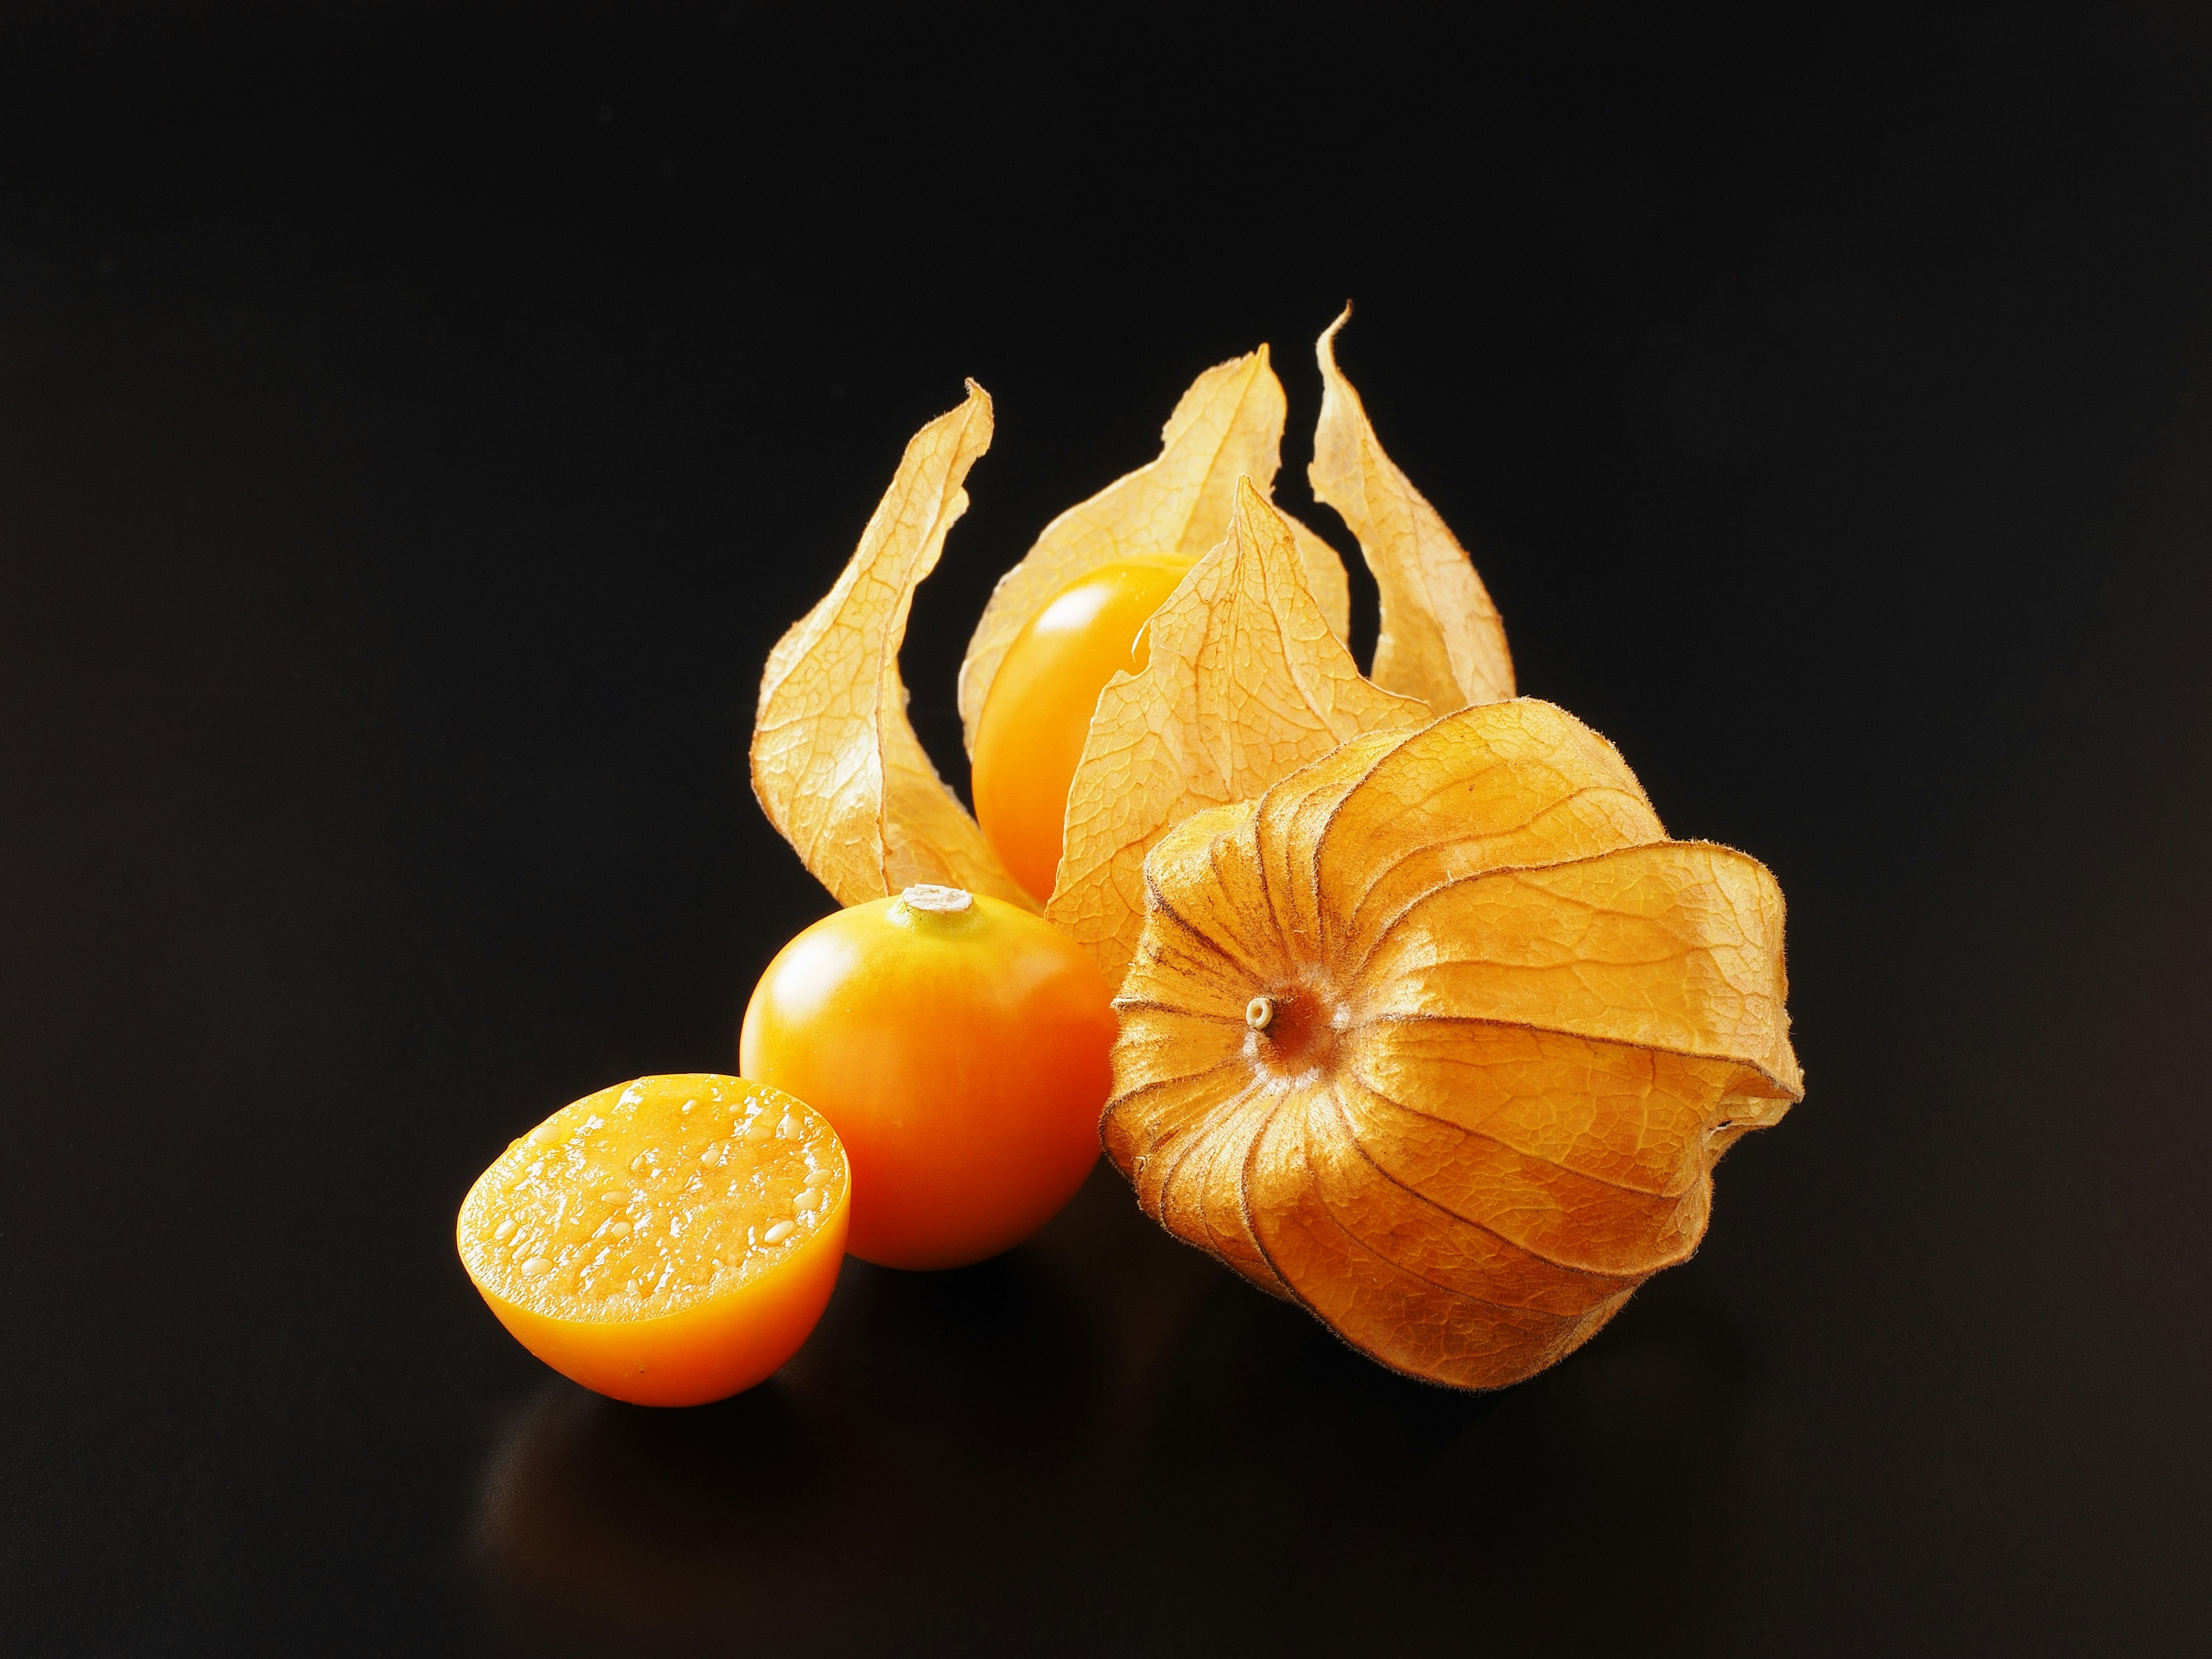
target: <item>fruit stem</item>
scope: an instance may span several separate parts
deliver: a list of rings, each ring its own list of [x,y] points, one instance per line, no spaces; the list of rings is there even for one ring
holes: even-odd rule
[[[1245,1011],[1245,1018],[1248,1026],[1255,1031],[1265,1032],[1271,1024],[1277,1010],[1274,999],[1263,995],[1251,998]]]
[[[969,909],[973,902],[972,896],[966,890],[936,884],[921,884],[908,886],[900,896],[900,902],[911,910],[931,914],[954,914]]]

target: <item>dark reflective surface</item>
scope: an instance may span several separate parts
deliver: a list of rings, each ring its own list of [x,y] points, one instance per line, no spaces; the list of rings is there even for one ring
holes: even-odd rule
[[[953,1274],[902,1275],[854,1263],[817,1340],[772,1385],[720,1407],[684,1414],[637,1411],[549,1382],[519,1411],[483,1474],[474,1539],[491,1629],[522,1650],[730,1641],[743,1650],[872,1653],[981,1644],[1117,1654],[1152,1644],[1419,1646],[1455,1608],[1498,1638],[1709,1639],[1746,1546],[1740,1443],[1753,1367],[1723,1316],[1671,1284],[1582,1364],[1497,1397],[1455,1395],[1397,1378],[1359,1359],[1309,1320],[1169,1246],[1133,1214],[1117,1182],[1103,1175],[1042,1240],[991,1263]]]
[[[2192,1652],[2208,1623],[2206,1086],[2212,473],[2212,40],[2192,8],[1939,11],[1116,9],[105,0],[0,16],[0,1647],[27,1652]],[[1108,1174],[1030,1245],[959,1274],[848,1270],[817,1337],[772,1385],[690,1413],[623,1409],[550,1379],[489,1319],[453,1259],[452,1216],[475,1172],[553,1105],[638,1072],[726,1068],[754,976],[825,902],[750,801],[741,759],[762,659],[835,574],[913,428],[981,380],[1000,422],[905,653],[918,726],[954,775],[953,667],[988,587],[1050,515],[1138,462],[1196,369],[1268,339],[1292,400],[1281,500],[1339,534],[1302,483],[1317,391],[1307,344],[1349,293],[1361,307],[1342,350],[1394,454],[1477,552],[1528,691],[1562,702],[1621,744],[1672,830],[1749,848],[1782,879],[1807,1104],[1723,1166],[1711,1237],[1567,1364],[1495,1397],[1458,1397],[1390,1376],[1152,1230]]]

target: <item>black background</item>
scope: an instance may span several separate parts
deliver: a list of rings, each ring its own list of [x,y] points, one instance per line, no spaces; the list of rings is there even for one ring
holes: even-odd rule
[[[2203,1644],[2212,1619],[2206,1163],[2207,556],[2212,536],[2212,33],[2197,9],[1767,8],[185,3],[17,3],[0,22],[0,1631],[11,1651],[2165,1653]],[[453,1255],[457,1200],[507,1139],[570,1097],[639,1072],[729,1068],[742,1001],[775,948],[829,904],[752,804],[741,759],[765,649],[835,575],[911,431],[981,380],[1000,424],[905,653],[920,728],[959,777],[952,671],[982,596],[1049,515],[1152,454],[1160,421],[1198,369],[1268,340],[1292,398],[1281,499],[1299,509],[1318,391],[1310,342],[1350,295],[1344,358],[1395,456],[1469,544],[1507,619],[1524,690],[1569,706],[1621,744],[1673,830],[1756,852],[1784,886],[1805,1105],[1727,1161],[1710,1240],[1570,1363],[1498,1396],[1460,1397],[1390,1377],[1153,1231],[1104,1174],[1032,1245],[954,1275],[848,1271],[817,1338],[779,1381],[716,1408],[660,1414],[601,1403],[538,1368],[489,1319]]]

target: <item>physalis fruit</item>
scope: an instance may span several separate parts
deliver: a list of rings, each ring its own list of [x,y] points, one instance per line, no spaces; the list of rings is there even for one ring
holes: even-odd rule
[[[691,1405],[726,1397],[769,1376],[797,1352],[826,1307],[844,1255],[851,1185],[844,1152],[827,1120],[801,1102],[765,1084],[723,1075],[651,1075],[599,1091],[557,1111],[504,1152],[473,1185],[459,1212],[456,1237],[463,1264],[494,1313],[524,1346],[556,1370],[599,1393],[641,1405]]]

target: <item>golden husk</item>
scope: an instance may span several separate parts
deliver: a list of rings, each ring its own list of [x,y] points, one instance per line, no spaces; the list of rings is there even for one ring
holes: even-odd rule
[[[1803,1088],[1787,1033],[1781,895],[1763,866],[1723,847],[1668,841],[1639,787],[1611,745],[1551,704],[1524,699],[1463,709],[1413,733],[1358,738],[1249,800],[1190,818],[1158,842],[1146,865],[1148,914],[1117,1004],[1122,1022],[1103,1139],[1149,1214],[1259,1285],[1304,1304],[1354,1346],[1398,1370],[1455,1387],[1496,1387],[1541,1370],[1594,1334],[1644,1278],[1693,1251],[1709,1216],[1713,1163],[1741,1133],[1777,1121]],[[1277,1012],[1261,1031],[1247,1020],[1254,997],[1272,998]]]
[[[979,621],[959,672],[959,699],[965,742],[971,751],[986,696],[1000,665],[1022,628],[1058,591],[1097,566],[1116,560],[1154,556],[1200,558],[1224,538],[1239,478],[1246,477],[1266,499],[1277,473],[1287,403],[1265,347],[1206,371],[1184,392],[1164,428],[1162,454],[1054,519],[1023,559],[1000,578]],[[1327,543],[1286,514],[1309,585],[1339,641],[1348,632],[1349,588],[1340,558]]]
[[[1036,908],[930,763],[910,725],[897,659],[916,586],[937,564],[948,531],[969,505],[963,480],[993,435],[990,398],[971,380],[965,403],[926,426],[908,444],[891,484],[865,529],[856,550],[829,593],[781,638],[767,659],[750,755],[754,790],[767,816],[842,905],[851,905],[925,883],[956,886]]]

